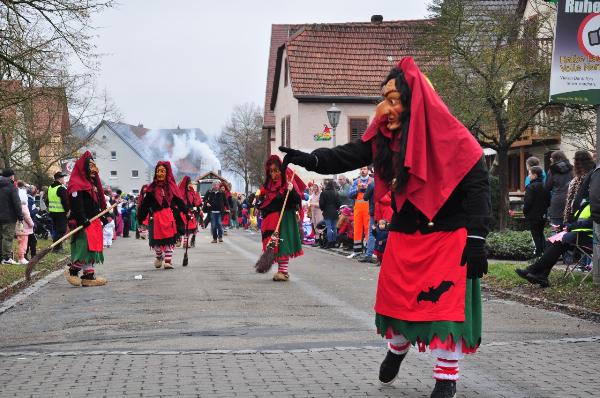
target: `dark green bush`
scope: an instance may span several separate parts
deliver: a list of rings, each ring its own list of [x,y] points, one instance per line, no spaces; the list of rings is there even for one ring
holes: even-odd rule
[[[534,247],[531,235],[529,231],[516,231],[506,230],[499,232],[491,232],[488,236],[486,241],[489,252],[489,257],[497,259],[518,260],[527,260],[534,257]]]

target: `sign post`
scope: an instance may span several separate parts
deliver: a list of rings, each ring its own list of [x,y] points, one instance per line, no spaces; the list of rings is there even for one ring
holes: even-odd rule
[[[596,153],[600,156],[600,0],[559,0],[553,2],[557,4],[557,17],[551,68],[550,91],[550,100],[560,103],[571,103],[589,105],[596,105]],[[600,246],[598,240],[600,233],[600,226],[594,222],[593,279],[595,284],[600,285]]]

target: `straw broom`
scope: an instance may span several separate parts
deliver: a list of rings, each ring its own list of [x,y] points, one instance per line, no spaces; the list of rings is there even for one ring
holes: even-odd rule
[[[255,265],[255,269],[257,273],[265,273],[269,271],[276,260],[276,256],[275,249],[279,244],[279,231],[289,195],[291,191],[287,190],[283,205],[278,221],[275,231],[272,234],[265,250],[257,261]],[[295,170],[294,172],[290,180],[293,180],[295,175]]]
[[[44,257],[53,249],[68,238],[72,236],[84,228],[85,226],[81,225],[63,236],[48,247],[39,252],[31,259],[27,265],[25,272],[25,276],[27,280],[30,280],[31,273],[40,260]],[[119,204],[115,203],[98,214],[89,220],[91,222],[99,218],[113,209]]]

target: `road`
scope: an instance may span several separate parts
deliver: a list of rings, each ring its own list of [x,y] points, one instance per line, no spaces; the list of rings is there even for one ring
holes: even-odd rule
[[[233,230],[222,244],[211,244],[207,231],[202,231],[190,255],[189,267],[180,267],[184,250],[178,249],[174,258],[175,270],[154,269],[146,240],[120,239],[106,253],[106,263],[98,268],[99,274],[108,277],[109,285],[97,288],[73,288],[60,276],[0,316],[0,397],[19,396],[203,396],[362,397],[428,397],[434,383],[431,376],[432,358],[413,349],[402,366],[400,379],[391,387],[381,387],[377,381],[378,366],[386,351],[381,339],[375,334],[373,306],[378,269],[319,249],[306,248],[304,257],[290,261],[290,283],[276,283],[252,270],[259,253],[259,235]],[[597,383],[592,373],[600,353],[600,325],[561,314],[487,296],[484,300],[484,341],[479,353],[462,361],[458,397],[594,397]]]

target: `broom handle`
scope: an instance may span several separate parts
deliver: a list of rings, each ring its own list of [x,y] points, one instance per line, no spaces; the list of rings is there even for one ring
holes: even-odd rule
[[[280,213],[280,214],[276,228],[274,232],[277,233],[279,232],[280,226],[286,206],[289,195],[291,191],[289,190],[287,190],[283,205],[282,210]],[[292,175],[291,180],[293,180],[295,176],[295,170]]]
[[[81,225],[69,232],[49,246],[49,248],[53,248],[64,241],[65,240],[73,235],[77,232],[84,228],[84,227],[85,226]],[[119,204],[117,203],[116,203],[109,207],[108,207],[104,210],[89,220],[90,222],[94,221],[99,218],[113,209]]]

